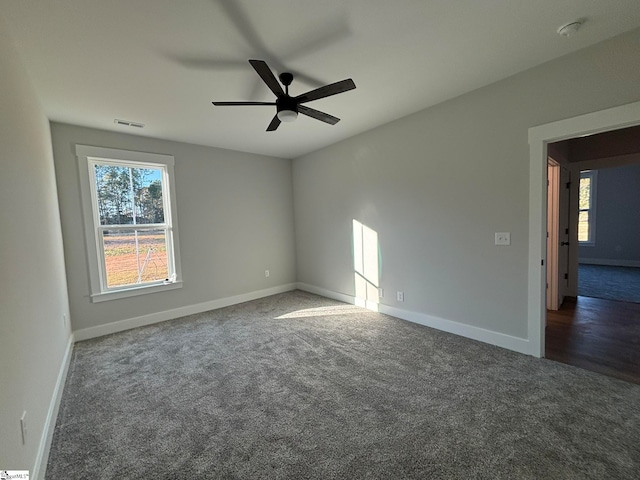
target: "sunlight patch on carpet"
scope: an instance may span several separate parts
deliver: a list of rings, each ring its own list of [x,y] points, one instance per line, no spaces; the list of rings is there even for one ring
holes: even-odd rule
[[[362,308],[352,305],[337,305],[333,306],[329,306],[312,308],[294,311],[274,318],[279,319],[298,318],[313,317],[317,317],[331,315],[341,315],[358,312],[362,312]]]

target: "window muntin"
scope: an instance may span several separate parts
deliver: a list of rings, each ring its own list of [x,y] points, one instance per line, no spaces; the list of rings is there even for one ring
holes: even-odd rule
[[[92,295],[93,302],[157,291],[161,289],[179,288],[181,284],[175,213],[175,196],[173,192],[173,157],[167,155],[151,154],[77,145],[76,149],[81,169],[81,182]]]
[[[578,235],[578,240],[581,245],[595,245],[595,201],[597,172],[593,170],[580,171],[579,198]]]

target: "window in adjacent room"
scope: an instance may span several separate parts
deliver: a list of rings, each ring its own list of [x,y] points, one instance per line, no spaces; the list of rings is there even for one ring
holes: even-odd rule
[[[595,245],[595,199],[596,191],[597,171],[593,170],[586,170],[580,172],[579,199],[578,239],[581,245]]]
[[[181,286],[173,174],[174,160],[172,156],[77,145],[76,150],[80,166],[85,232],[89,261],[92,302],[153,292]]]

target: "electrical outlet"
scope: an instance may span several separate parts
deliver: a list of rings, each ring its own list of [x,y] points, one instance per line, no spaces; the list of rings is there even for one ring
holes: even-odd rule
[[[400,302],[404,302],[404,292],[400,291],[397,291],[397,301]]]
[[[381,286],[378,290],[378,292],[379,298],[383,298],[384,296],[384,290]]]
[[[27,413],[28,412],[24,411],[20,419],[21,430],[22,436],[22,441],[23,445],[25,445],[27,441],[28,432],[27,425]]]
[[[510,239],[510,232],[496,232],[495,235],[495,245],[507,245],[507,246],[511,244]]]
[[[269,277],[270,276],[270,272],[269,270],[265,270],[265,277]]]

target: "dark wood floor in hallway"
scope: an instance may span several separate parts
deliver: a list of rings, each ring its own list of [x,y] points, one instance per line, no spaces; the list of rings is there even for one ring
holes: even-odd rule
[[[575,299],[566,299],[559,311],[547,311],[546,340],[546,358],[636,383],[640,384],[640,304],[579,296]]]

